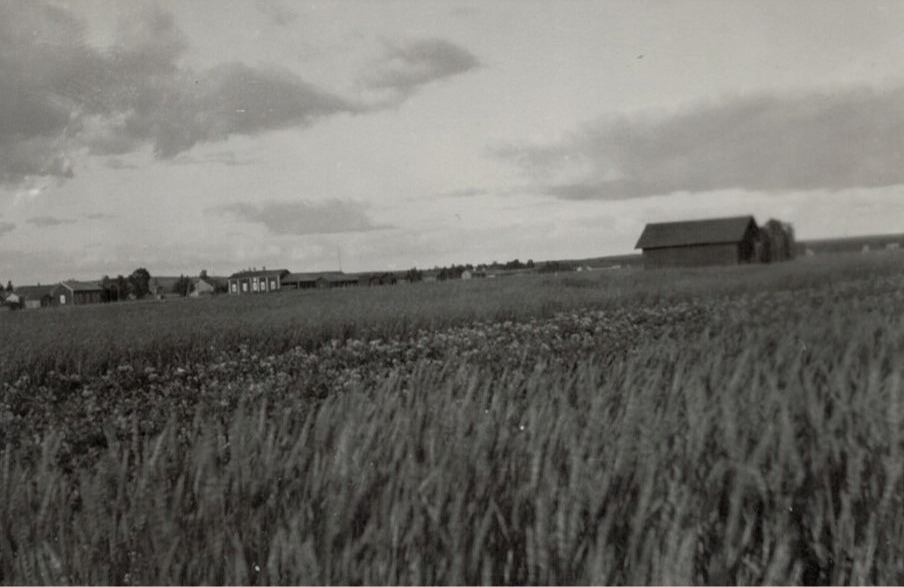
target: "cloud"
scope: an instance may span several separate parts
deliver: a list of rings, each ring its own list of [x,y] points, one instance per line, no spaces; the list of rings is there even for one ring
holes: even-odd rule
[[[253,165],[258,160],[249,158],[240,158],[232,151],[221,151],[219,152],[203,154],[199,156],[195,156],[184,153],[179,154],[170,160],[171,163],[177,165],[194,165],[217,164],[233,167],[238,166],[242,166]]]
[[[481,188],[465,188],[443,192],[439,196],[447,198],[468,198],[485,195],[489,194],[488,190]]]
[[[365,88],[375,91],[387,102],[401,102],[426,84],[458,75],[478,67],[480,63],[476,57],[465,49],[446,40],[433,38],[417,40],[402,44],[396,44],[388,41],[384,41],[384,55],[360,81]]]
[[[67,224],[75,223],[75,220],[69,219],[60,219],[49,216],[38,216],[26,220],[25,221],[38,227],[52,227]]]
[[[306,201],[290,202],[270,202],[258,205],[243,203],[226,204],[209,209],[210,213],[231,215],[243,220],[264,225],[270,232],[280,235],[303,235],[371,231],[388,227],[375,225],[365,213],[361,205],[352,202],[337,200],[329,200],[324,202],[311,203]]]
[[[773,192],[800,190],[867,188],[904,184],[904,167],[900,160],[904,149],[904,87],[879,89],[857,88],[828,92],[792,95],[758,95],[732,98],[692,108],[668,117],[623,117],[596,121],[554,144],[510,146],[497,150],[497,154],[519,165],[541,193],[565,199],[623,199],[679,192],[704,192],[727,189]]]
[[[307,126],[324,117],[360,109],[342,98],[308,83],[291,72],[275,68],[231,63],[198,72],[181,65],[180,59],[188,44],[170,14],[153,5],[120,26],[120,37],[112,47],[102,50],[85,45],[83,24],[64,8],[36,1],[24,3],[0,3],[0,135],[0,183],[17,183],[30,176],[73,176],[72,152],[86,147],[92,154],[117,155],[136,151],[149,144],[159,158],[170,158],[200,143],[222,141],[232,135],[251,135],[275,129]],[[116,167],[115,158],[107,164]]]
[[[12,232],[16,228],[16,224],[7,222],[0,222],[0,236]]]
[[[92,213],[85,216],[87,219],[96,220],[103,220],[112,219],[116,218],[116,216],[103,213]]]
[[[107,159],[105,163],[108,168],[116,170],[129,169],[135,169],[139,167],[132,163],[128,163],[118,158],[112,157]]]
[[[267,16],[276,24],[282,26],[286,26],[296,21],[298,17],[297,13],[288,7],[274,0],[258,1],[255,5],[258,10]]]

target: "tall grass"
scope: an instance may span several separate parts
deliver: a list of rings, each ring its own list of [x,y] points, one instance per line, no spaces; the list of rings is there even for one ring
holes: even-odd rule
[[[69,475],[56,463],[56,435],[47,435],[37,464],[24,463],[13,450],[3,451],[0,493],[1,578],[8,583],[518,583],[764,583],[899,584],[904,578],[904,492],[901,409],[904,405],[899,358],[904,352],[904,321],[899,317],[887,329],[880,318],[855,322],[836,309],[830,321],[806,323],[801,331],[778,336],[758,329],[733,340],[714,334],[685,347],[675,340],[649,341],[622,363],[604,368],[592,358],[567,371],[538,366],[530,372],[496,374],[466,363],[420,367],[411,378],[392,378],[326,398],[314,412],[274,411],[265,406],[241,406],[226,423],[199,416],[184,430],[174,422],[152,439],[114,440],[95,466]],[[803,351],[796,342],[799,336],[832,342]]]
[[[153,434],[143,433],[140,413],[133,415],[134,432],[99,438],[93,459],[79,461],[66,449],[63,419],[38,426],[27,414],[16,423],[35,427],[35,444],[4,444],[0,450],[0,583],[175,583],[260,584],[354,583],[559,584],[681,583],[900,584],[904,581],[904,362],[904,306],[899,269],[884,256],[873,267],[850,266],[847,280],[830,264],[729,271],[629,273],[564,283],[554,278],[460,286],[459,295],[484,298],[486,306],[463,307],[446,297],[451,319],[431,300],[453,291],[424,283],[423,313],[408,319],[442,337],[442,328],[466,317],[516,319],[575,305],[658,307],[700,298],[713,311],[694,327],[668,323],[642,328],[625,352],[613,358],[605,346],[563,361],[555,349],[524,355],[502,367],[473,356],[451,354],[385,369],[319,398],[293,396],[291,381],[279,393],[259,394],[252,378],[238,383],[248,399],[215,411],[199,401],[192,416],[177,415]],[[241,306],[254,320],[245,325],[255,337],[266,331],[266,318],[301,310],[303,301],[353,309],[365,293],[391,297],[388,289],[355,292],[341,302],[305,296],[266,298],[272,307]],[[345,334],[392,337],[362,316]],[[123,393],[170,394],[175,387],[149,388],[139,379]],[[347,328],[341,321],[322,325],[330,336]],[[653,323],[660,313],[627,313]],[[169,395],[149,399],[169,406]],[[606,295],[587,285],[607,285]]]
[[[12,381],[24,375],[40,382],[50,371],[84,375],[101,372],[124,362],[159,367],[179,361],[208,359],[223,349],[250,343],[264,353],[282,352],[295,347],[314,348],[332,339],[401,337],[421,329],[439,329],[480,320],[521,320],[576,308],[614,308],[676,303],[698,298],[715,298],[761,291],[819,289],[831,283],[901,274],[904,252],[890,251],[864,255],[840,255],[801,259],[792,263],[731,267],[645,271],[635,269],[554,275],[529,275],[505,278],[350,289],[289,292],[269,295],[240,296],[127,303],[0,313],[0,327],[7,342],[0,363],[0,381]]]

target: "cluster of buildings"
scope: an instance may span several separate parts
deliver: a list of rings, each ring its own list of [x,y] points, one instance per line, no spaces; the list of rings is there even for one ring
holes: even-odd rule
[[[16,287],[13,291],[0,292],[0,303],[8,309],[15,307],[30,309],[49,306],[78,305],[100,303],[104,300],[104,291],[99,282],[91,282],[69,280],[53,285],[40,285]]]
[[[792,226],[773,220],[759,227],[752,215],[675,222],[651,223],[646,225],[635,247],[641,250],[643,266],[647,268],[725,265],[786,260],[795,257],[797,250]],[[294,290],[380,285],[419,280],[468,279],[488,276],[485,271],[474,270],[469,267],[457,267],[450,273],[447,269],[422,272],[415,270],[405,273],[347,274],[340,271],[295,273],[285,269],[252,268],[234,273],[226,278],[210,277],[203,271],[199,277],[153,277],[148,285],[149,295],[157,299],[186,295],[197,297],[222,293],[245,295]],[[0,308],[31,308],[93,304],[123,299],[126,295],[109,282],[68,280],[52,285],[23,286],[10,291],[0,291]],[[898,248],[901,235],[885,237],[873,237],[863,248]],[[842,240],[826,241],[827,245],[849,246]],[[801,248],[803,254],[812,254],[811,250]]]
[[[223,293],[240,294],[263,293],[288,290],[392,284],[407,280],[405,276],[392,273],[353,275],[340,272],[292,273],[285,269],[269,270],[265,268],[240,271],[226,278],[209,276],[203,271],[199,277],[150,277],[147,296],[152,299],[163,299],[177,297],[201,297]],[[127,292],[119,291],[117,282],[67,280],[51,285],[18,286],[11,291],[0,291],[0,309],[31,309],[45,307],[96,304],[135,297]]]

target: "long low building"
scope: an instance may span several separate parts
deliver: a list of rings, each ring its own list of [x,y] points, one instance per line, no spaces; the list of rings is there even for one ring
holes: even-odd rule
[[[265,269],[258,270],[254,269],[237,272],[231,275],[227,280],[229,293],[238,295],[249,294],[274,292],[283,289],[283,280],[290,272],[286,269],[269,270]]]
[[[359,282],[359,277],[339,272],[306,272],[292,273],[285,269],[268,270],[264,269],[259,270],[254,269],[236,272],[228,278],[228,292],[237,295],[259,293],[265,293],[286,290],[325,288],[357,286]]]
[[[342,272],[335,271],[333,272],[310,272],[290,273],[283,280],[284,287],[290,289],[306,289],[359,286],[359,278],[355,276],[346,274]]]

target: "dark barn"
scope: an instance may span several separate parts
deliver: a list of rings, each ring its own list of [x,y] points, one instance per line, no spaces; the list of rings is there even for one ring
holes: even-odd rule
[[[759,232],[755,219],[751,216],[732,217],[676,222],[654,223],[647,224],[635,248],[642,249],[645,267],[685,267],[715,265],[726,265],[752,262],[757,260],[757,247]]]

